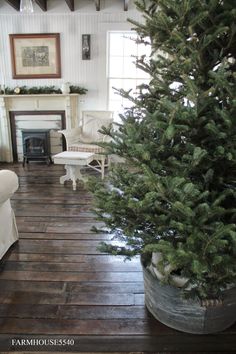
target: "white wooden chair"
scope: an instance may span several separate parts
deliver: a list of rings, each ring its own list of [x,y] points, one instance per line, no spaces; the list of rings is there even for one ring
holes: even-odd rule
[[[89,164],[90,167],[97,171],[101,173],[103,180],[104,176],[105,169],[109,164],[108,157],[104,154],[104,149],[96,144],[98,142],[102,142],[106,141],[107,137],[97,131],[103,126],[108,127],[113,121],[113,111],[82,111],[82,117],[81,124],[79,127],[68,130],[62,130],[58,132],[63,134],[66,140],[66,145],[67,151],[86,152],[94,152],[94,161]],[[96,161],[96,164],[93,162]]]

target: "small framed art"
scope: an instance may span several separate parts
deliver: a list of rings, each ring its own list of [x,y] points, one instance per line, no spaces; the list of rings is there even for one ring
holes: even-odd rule
[[[49,78],[60,78],[61,76],[60,42],[60,33],[42,34],[38,34],[10,34],[10,43],[12,67],[12,73],[13,79]]]

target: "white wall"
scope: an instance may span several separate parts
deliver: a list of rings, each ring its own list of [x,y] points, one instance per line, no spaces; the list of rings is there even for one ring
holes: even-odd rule
[[[13,8],[4,1],[0,0],[0,83],[10,87],[23,86],[36,86],[53,85],[60,87],[63,82],[69,82],[73,84],[82,86],[88,89],[88,93],[80,98],[80,110],[87,109],[107,109],[106,52],[106,34],[108,30],[128,30],[133,26],[127,22],[127,17],[141,22],[140,13],[136,10],[132,0],[129,5],[129,11],[123,11],[123,0],[105,0],[101,1],[101,11],[97,12],[93,0],[75,0],[75,12],[71,12],[66,4],[65,0],[48,0],[48,11],[45,13],[34,3],[34,13],[29,15],[25,15],[15,11]],[[9,35],[17,33],[60,33],[61,41],[61,55],[62,75],[61,79],[49,79],[13,80],[12,77],[10,56]],[[91,60],[81,60],[81,34],[91,34]]]

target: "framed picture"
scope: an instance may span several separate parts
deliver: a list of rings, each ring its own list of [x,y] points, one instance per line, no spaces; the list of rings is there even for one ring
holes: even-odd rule
[[[50,78],[60,78],[61,76],[60,44],[60,33],[53,33],[51,34],[10,34],[10,43],[12,67],[12,73],[13,79]]]

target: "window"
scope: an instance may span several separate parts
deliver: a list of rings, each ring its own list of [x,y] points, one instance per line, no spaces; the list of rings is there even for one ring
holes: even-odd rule
[[[135,66],[135,57],[140,56],[145,54],[149,56],[150,54],[150,47],[145,45],[136,43],[137,35],[134,31],[113,31],[108,33],[108,109],[117,112],[121,112],[123,108],[128,107],[132,104],[130,101],[121,97],[113,88],[128,90],[132,89],[132,94],[135,94],[137,86],[143,83],[148,83],[149,79],[149,75]]]

